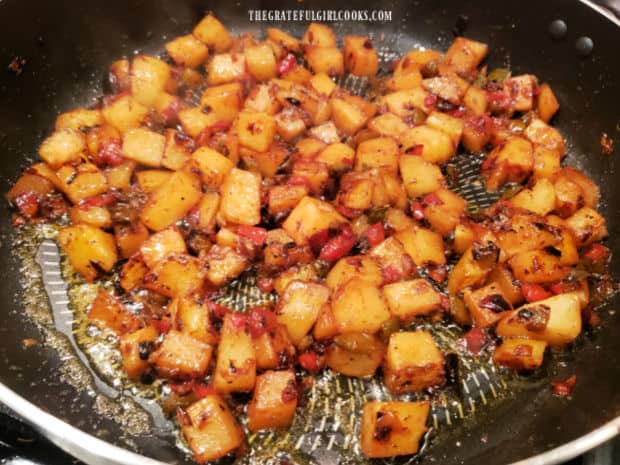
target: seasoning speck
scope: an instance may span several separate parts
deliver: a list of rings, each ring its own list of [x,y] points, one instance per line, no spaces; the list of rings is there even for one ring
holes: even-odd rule
[[[26,338],[28,339],[23,339],[22,343],[25,348],[29,348],[34,346],[38,344],[38,342],[36,339],[30,338]]]
[[[20,75],[23,71],[24,66],[26,65],[27,61],[24,57],[19,56],[15,56],[11,61],[8,66],[8,70],[16,75]]]
[[[604,155],[610,155],[613,153],[614,147],[614,140],[606,133],[604,131],[601,135],[600,139],[601,153]]]

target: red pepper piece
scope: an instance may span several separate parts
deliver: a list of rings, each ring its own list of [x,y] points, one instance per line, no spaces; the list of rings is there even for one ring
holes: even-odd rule
[[[296,59],[294,55],[290,53],[280,61],[277,65],[277,72],[281,77],[293,69],[296,65]]]
[[[263,277],[265,278],[259,278],[257,281],[257,287],[262,291],[260,292],[269,293],[273,291],[274,287],[273,279],[271,278]]]
[[[209,386],[202,384],[195,384],[193,388],[193,394],[199,399],[201,399],[207,397],[207,396],[216,394],[217,392],[213,386]]]
[[[37,213],[39,209],[39,196],[36,192],[32,191],[24,191],[13,199],[14,204],[21,214],[25,216],[30,218],[34,217]]]
[[[537,284],[533,283],[521,283],[521,289],[524,299],[529,303],[534,302],[548,298],[552,296],[552,293],[548,291],[541,286]]]
[[[298,361],[302,368],[312,373],[315,373],[319,371],[321,367],[320,366],[319,358],[315,351],[309,351],[302,354],[298,357]]]
[[[421,202],[424,207],[433,206],[439,206],[444,204],[443,200],[435,193],[429,193],[422,198],[422,202]]]
[[[305,177],[301,176],[292,176],[287,180],[287,185],[294,186],[302,186],[306,188],[308,190],[310,190],[310,184],[309,180]]]
[[[308,240],[312,250],[316,253],[320,252],[323,247],[324,247],[330,238],[330,233],[329,229],[325,229],[312,235]]]
[[[576,375],[571,375],[568,379],[561,381],[551,382],[553,394],[557,396],[562,397],[570,396],[572,393],[576,383]]]
[[[237,329],[241,329],[245,330],[247,326],[248,320],[247,315],[243,313],[239,312],[233,312],[232,315],[231,319],[232,323]]]
[[[402,277],[402,272],[393,265],[389,265],[382,269],[382,273],[384,281],[384,284],[388,284],[399,281]]]
[[[426,268],[428,268],[428,274],[431,279],[437,283],[441,283],[445,280],[447,273],[446,267],[443,265],[430,265]]]
[[[424,211],[422,204],[418,201],[414,201],[411,205],[411,207],[410,207],[413,218],[417,220],[417,221],[421,221],[425,218]]]
[[[609,255],[609,249],[601,244],[593,244],[584,252],[583,257],[591,260],[594,262],[598,262],[603,261],[607,259]]]
[[[424,145],[422,144],[418,144],[408,148],[405,152],[406,154],[411,155],[422,155],[423,153]]]
[[[371,226],[366,229],[363,234],[366,238],[369,245],[373,247],[377,245],[383,241],[385,237],[385,231],[382,223],[378,222]]]
[[[431,94],[424,99],[424,103],[425,107],[429,108],[430,107],[434,107],[437,101],[437,96]]]
[[[106,143],[100,148],[98,152],[93,158],[94,163],[98,166],[117,166],[124,162],[124,158],[122,154],[122,150],[120,141],[113,140]]]
[[[230,312],[228,308],[213,301],[207,301],[207,306],[212,314],[217,318],[219,319],[223,319],[226,314]]]
[[[278,323],[275,313],[267,309],[261,308],[255,308],[250,311],[247,321],[248,331],[252,338],[258,338],[267,332],[272,331],[275,329]]]
[[[319,258],[324,260],[331,261],[337,260],[350,252],[356,243],[356,237],[349,225],[345,225],[341,230],[339,234],[328,241],[322,249]]]
[[[152,320],[153,325],[161,334],[165,334],[169,332],[172,326],[170,321],[168,320],[160,319],[162,320]]]
[[[253,244],[259,247],[263,246],[266,239],[267,231],[265,228],[243,225],[239,225],[241,226],[237,226],[236,231],[239,235],[250,240]]]
[[[478,328],[473,328],[463,335],[464,348],[473,355],[478,355],[487,342],[487,338],[486,334],[482,329]]]

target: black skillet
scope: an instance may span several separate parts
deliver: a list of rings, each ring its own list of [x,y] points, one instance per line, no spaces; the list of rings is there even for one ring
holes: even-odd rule
[[[508,63],[516,73],[528,71],[551,83],[563,106],[555,122],[570,142],[569,162],[582,167],[600,186],[610,233],[608,244],[617,254],[620,249],[620,183],[617,179],[618,155],[601,156],[599,141],[601,131],[620,139],[620,76],[618,20],[576,0],[470,1],[452,0],[420,1],[347,2],[346,6],[325,0],[310,3],[274,1],[126,0],[57,1],[0,0],[0,65],[4,68],[17,57],[24,57],[23,72],[0,70],[0,191],[5,193],[24,165],[34,159],[38,145],[51,128],[57,113],[88,103],[102,91],[101,82],[108,65],[122,55],[131,56],[135,50],[157,53],[167,38],[188,32],[207,10],[211,10],[236,33],[247,30],[259,32],[271,24],[249,22],[249,9],[383,9],[392,11],[392,22],[333,24],[340,35],[347,33],[384,35],[383,44],[402,54],[417,44],[445,50],[455,31],[491,45],[490,66]],[[549,388],[526,389],[487,412],[482,412],[433,443],[421,463],[460,464],[506,464],[539,455],[522,464],[552,464],[569,458],[617,434],[620,428],[620,339],[617,335],[620,314],[613,312],[620,301],[616,297],[603,312],[603,328],[585,336],[577,349],[564,357],[567,367],[557,369],[556,380],[576,373],[578,381],[571,401],[551,397]],[[1,203],[0,269],[7,273],[0,288],[3,322],[0,326],[0,400],[73,454],[90,463],[156,463],[131,454],[129,450],[162,462],[186,463],[169,436],[130,436],[113,421],[95,414],[93,393],[74,388],[60,379],[62,362],[57,352],[43,343],[26,349],[24,338],[42,339],[40,330],[22,315],[23,290],[20,285],[18,260],[11,253],[12,234],[7,203]],[[563,19],[568,27],[564,37],[553,39],[548,30],[551,21]],[[587,56],[580,55],[575,44],[580,36],[591,37],[594,47]],[[290,23],[277,25],[300,35],[307,23]],[[613,260],[612,273],[620,275],[620,260]]]

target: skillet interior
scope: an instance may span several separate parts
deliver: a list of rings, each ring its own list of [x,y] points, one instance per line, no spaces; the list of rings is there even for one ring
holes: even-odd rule
[[[563,106],[555,122],[570,140],[570,163],[583,167],[601,187],[610,233],[609,246],[619,252],[620,188],[614,180],[618,156],[602,157],[598,143],[601,131],[620,138],[620,115],[615,106],[620,96],[620,64],[609,59],[615,55],[619,34],[616,26],[580,3],[523,1],[513,5],[482,0],[470,8],[455,0],[428,1],[405,3],[351,3],[347,8],[390,9],[394,17],[391,23],[352,23],[336,26],[339,35],[351,32],[385,34],[384,44],[401,53],[418,44],[445,49],[453,37],[451,31],[459,14],[467,14],[470,23],[464,34],[491,44],[490,66],[509,62],[515,71],[531,71],[552,84]],[[268,23],[248,23],[248,8],[305,8],[306,4],[278,2],[208,2],[192,0],[78,2],[67,0],[61,5],[42,1],[23,2],[4,0],[0,4],[3,28],[0,32],[0,64],[5,67],[16,54],[28,59],[22,75],[0,72],[0,187],[3,193],[28,160],[34,159],[39,142],[51,129],[56,113],[87,103],[102,91],[100,84],[109,63],[121,55],[131,55],[134,51],[159,52],[166,38],[187,32],[208,8],[236,31],[265,29]],[[447,465],[459,463],[508,463],[554,447],[579,436],[620,414],[620,392],[614,387],[620,379],[620,343],[614,330],[620,316],[604,311],[604,325],[593,337],[585,336],[576,352],[562,355],[568,366],[557,375],[559,379],[575,373],[578,379],[572,402],[551,397],[549,389],[529,389],[454,430],[431,448],[422,463],[435,461]],[[2,203],[0,266],[9,274],[0,290],[0,299],[4,304],[4,325],[0,328],[4,341],[0,348],[0,381],[38,405],[83,430],[125,447],[130,439],[138,452],[163,461],[179,461],[179,454],[173,443],[165,437],[131,437],[113,421],[93,414],[93,397],[62,382],[59,370],[62,363],[55,350],[40,344],[25,350],[21,340],[30,337],[40,338],[39,330],[22,316],[18,264],[10,251],[9,211]],[[568,23],[568,35],[564,41],[553,42],[546,31],[550,22],[560,17]],[[582,34],[594,39],[594,55],[580,60],[573,43]],[[302,23],[290,23],[283,26],[299,34],[306,25]],[[331,8],[330,1],[313,2],[312,9]],[[612,269],[615,276],[620,276],[619,261],[615,260]],[[619,303],[617,298],[610,303],[611,310]]]

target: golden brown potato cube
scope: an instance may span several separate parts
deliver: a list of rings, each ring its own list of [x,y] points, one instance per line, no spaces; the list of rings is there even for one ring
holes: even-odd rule
[[[524,112],[532,110],[533,106],[533,102],[534,88],[536,84],[536,77],[532,75],[526,74],[507,78],[503,82],[504,92],[509,96],[511,103],[511,108],[517,111]]]
[[[332,311],[341,333],[375,333],[381,328],[382,324],[390,318],[390,314],[387,305],[380,289],[371,283],[359,277],[353,277],[342,286],[334,295],[332,299]]]
[[[378,116],[377,116],[368,122],[368,128],[383,136],[397,137],[403,132],[409,128],[401,118],[391,113],[384,113]]]
[[[475,239],[474,231],[469,225],[465,224],[457,224],[454,230],[454,235],[453,248],[455,252],[461,255],[472,245]]]
[[[49,165],[53,168],[57,168],[64,164],[72,161],[79,160],[82,153],[86,148],[86,143],[84,134],[79,131],[72,129],[62,129],[55,132],[44,141],[39,148],[39,156]]]
[[[430,409],[429,401],[415,402],[385,402],[373,401],[365,404],[363,412],[361,431],[361,450],[367,456],[373,458],[379,458],[403,455],[412,455],[418,453],[420,441],[427,430],[426,424]]]
[[[362,211],[372,207],[375,183],[368,172],[348,172],[342,176],[340,183],[340,190],[338,194],[337,201],[345,207],[350,209]]]
[[[351,377],[372,377],[383,360],[385,352],[385,345],[377,336],[363,333],[349,333],[334,337],[334,342],[327,350],[325,361],[327,366],[336,372]]]
[[[469,152],[476,153],[484,151],[487,145],[491,140],[493,125],[491,118],[486,115],[474,116],[466,120],[463,130],[462,138],[461,142],[463,147]]]
[[[101,270],[107,272],[111,270],[116,263],[118,258],[114,236],[104,232],[98,228],[84,224],[79,224],[60,229],[58,236],[58,240],[63,250],[67,255],[72,266],[87,282],[92,282],[99,274]]]
[[[493,359],[494,363],[518,371],[530,371],[539,368],[542,364],[545,350],[547,346],[547,342],[517,338],[512,338],[503,340],[501,345],[496,347],[493,354]]]
[[[435,290],[429,282],[423,279],[413,279],[415,280],[397,282],[383,286],[383,292],[389,307],[391,314],[405,320],[410,320],[418,316],[426,315],[438,309],[442,303],[441,294]]]
[[[329,179],[329,171],[326,164],[316,161],[299,160],[294,163],[291,175],[293,177],[297,177],[305,179],[308,185],[310,194],[318,195],[323,192]]]
[[[92,109],[78,108],[61,114],[56,118],[55,127],[56,132],[65,129],[71,129],[76,131],[101,125],[104,123],[103,116],[100,109]]]
[[[274,289],[279,295],[283,294],[285,290],[292,281],[299,280],[305,282],[317,282],[319,279],[314,268],[311,264],[305,264],[293,266],[282,272],[274,279]]]
[[[443,63],[449,66],[450,68],[459,73],[467,73],[473,71],[482,61],[486,56],[489,48],[486,44],[461,37],[457,37],[446,52],[444,58]]]
[[[275,43],[283,47],[289,51],[294,52],[298,52],[300,48],[298,39],[283,31],[277,28],[267,28],[266,33],[268,38]]]
[[[376,110],[370,107],[363,101],[361,102],[356,99],[351,97],[347,99],[332,96],[330,102],[332,117],[334,123],[339,130],[348,135],[352,135],[365,125],[369,119],[373,116]]]
[[[445,185],[445,180],[438,166],[418,155],[401,155],[399,162],[400,171],[407,194],[410,198],[414,199],[423,195],[436,191]]]
[[[119,335],[134,331],[139,328],[140,323],[138,319],[133,313],[129,312],[121,302],[111,294],[100,288],[92,303],[88,313],[88,319],[102,329],[109,329]]]
[[[206,88],[202,96],[200,104],[202,108],[207,109],[214,113],[218,121],[234,121],[240,111],[243,101],[243,91],[240,83],[236,82]]]
[[[380,105],[385,107],[392,113],[402,118],[405,118],[413,115],[418,110],[429,112],[431,108],[427,108],[425,101],[430,94],[421,87],[413,87],[413,88],[390,93],[385,95],[380,98]]]
[[[154,265],[151,271],[143,279],[145,287],[168,297],[184,296],[195,292],[202,287],[206,273],[204,269],[204,263],[198,258],[185,254],[172,254],[161,260]]]
[[[174,61],[177,65],[189,68],[196,68],[201,65],[207,60],[209,52],[208,47],[202,42],[189,33],[188,35],[180,36],[173,40],[166,43],[165,48],[167,53]]]
[[[545,83],[538,87],[539,92],[537,102],[537,108],[539,117],[546,123],[548,123],[560,107],[559,103],[549,84]]]
[[[322,284],[299,281],[292,281],[286,288],[279,301],[277,310],[278,322],[286,326],[291,340],[295,345],[299,345],[302,340],[310,331],[315,322],[322,307],[328,303],[330,296],[330,289]]]
[[[255,225],[259,223],[261,218],[260,214],[261,202],[261,179],[259,175],[241,169],[233,168],[225,178],[221,188],[221,193],[222,197],[220,207],[220,212],[225,220],[236,224]]]
[[[423,158],[431,163],[442,164],[449,160],[455,153],[456,147],[449,135],[441,131],[425,125],[421,125],[407,130],[400,135],[401,152],[405,154],[412,153],[420,153]]]
[[[214,230],[217,213],[219,209],[221,198],[220,194],[216,192],[206,192],[202,197],[196,208],[197,208],[197,221],[196,226],[200,229],[207,232],[211,232]]]
[[[336,83],[332,79],[327,73],[316,73],[310,80],[310,85],[315,91],[324,96],[329,97],[336,87]]]
[[[196,402],[178,415],[182,431],[193,453],[194,460],[199,463],[205,463],[223,457],[241,446],[244,439],[243,431],[225,402],[219,395],[211,394]]]
[[[355,151],[348,145],[341,143],[336,143],[327,146],[320,151],[315,160],[324,163],[328,166],[331,171],[338,172],[345,170],[353,166],[355,155]]]
[[[177,330],[192,337],[193,338],[206,344],[213,345],[219,343],[219,335],[217,330],[211,321],[209,308],[203,300],[194,295],[190,295],[177,298],[169,307],[173,307],[171,318],[174,326]]]
[[[266,332],[258,337],[253,339],[255,349],[257,368],[260,370],[275,369],[283,365],[283,361],[287,362],[293,359],[295,355],[295,349],[290,340],[286,327],[282,325],[278,324],[274,329]]]
[[[421,86],[423,78],[419,65],[409,63],[406,68],[401,64],[407,61],[406,57],[398,62],[399,63],[394,71],[393,75],[386,80],[385,85],[390,91],[397,91],[413,89]]]
[[[310,138],[303,138],[296,143],[295,147],[297,150],[299,158],[312,158],[326,147],[328,145],[318,139]]]
[[[150,352],[159,336],[157,330],[152,326],[148,326],[120,337],[119,348],[123,361],[123,368],[129,379],[139,381],[141,376],[151,368],[148,359],[144,355]]]
[[[301,65],[296,65],[283,76],[283,80],[289,81],[289,82],[301,85],[307,85],[312,77],[312,73],[308,69]]]
[[[518,137],[510,137],[503,146],[500,145],[489,154],[489,158],[482,167],[481,174],[485,180],[486,186],[489,191],[497,191],[505,182],[521,182],[527,178],[533,170],[534,163],[533,146],[528,140]]]
[[[148,267],[144,262],[140,254],[136,254],[129,259],[123,266],[120,272],[120,279],[119,281],[121,288],[128,292],[142,285],[142,282],[148,271]]]
[[[291,211],[308,193],[306,186],[272,186],[269,191],[269,206],[268,206],[270,215],[275,216],[279,214]]]
[[[147,129],[139,128],[129,130],[124,134],[122,150],[123,156],[127,158],[148,166],[157,167],[161,167],[162,158],[164,153],[165,141],[165,137],[162,135]]]
[[[318,340],[326,339],[330,339],[338,335],[339,331],[338,325],[333,313],[330,305],[324,306],[319,315],[313,329],[313,337]]]
[[[122,133],[129,129],[139,127],[146,117],[149,111],[147,107],[141,104],[129,95],[125,95],[117,99],[107,106],[103,108],[102,112],[106,122]]]
[[[558,215],[564,217],[568,217],[577,211],[584,202],[583,201],[584,193],[580,186],[568,177],[562,176],[557,176],[552,186],[554,191],[553,200],[554,200],[552,209],[555,209]]]
[[[276,129],[281,138],[287,141],[297,138],[306,131],[306,125],[303,117],[303,113],[297,108],[287,107],[277,114],[275,116]]]
[[[332,268],[325,279],[325,284],[334,292],[340,288],[346,283],[353,278],[357,278],[378,287],[383,283],[383,275],[380,267],[376,260],[369,256],[365,255],[352,256],[341,258]]]
[[[497,284],[492,283],[474,291],[465,289],[463,299],[477,327],[483,328],[491,326],[498,322],[505,314],[505,312],[512,310],[512,306],[507,298]]]
[[[109,189],[108,181],[104,173],[98,169],[96,165],[89,163],[83,163],[76,166],[68,165],[62,166],[56,173],[58,184],[58,188],[75,204],[89,197],[92,197],[105,192]]]
[[[276,59],[274,55],[272,47],[266,43],[262,43],[257,45],[246,48],[245,53],[246,60],[248,71],[257,81],[266,81],[276,76]]]
[[[156,263],[173,254],[183,254],[187,252],[186,246],[183,237],[176,227],[170,227],[154,234],[144,241],[140,248],[141,255],[146,265],[150,268],[154,267]]]
[[[595,209],[599,203],[600,195],[600,190],[597,184],[582,172],[572,167],[564,167],[557,173],[555,179],[563,178],[567,178],[579,186],[582,192],[584,206]]]
[[[304,197],[296,206],[281,226],[295,241],[299,245],[303,245],[307,244],[310,237],[317,233],[330,228],[335,228],[347,222],[345,218],[339,214],[331,204],[311,197]]]
[[[524,189],[510,199],[511,202],[515,207],[525,209],[544,216],[550,213],[555,207],[556,193],[553,185],[548,179],[542,178],[533,185],[532,189]]]
[[[192,33],[195,37],[208,46],[214,49],[215,53],[221,53],[226,51],[233,45],[233,39],[223,24],[211,14],[209,14],[196,25]]]
[[[492,242],[484,242],[486,243],[475,242],[472,247],[463,254],[449,275],[448,282],[448,290],[451,295],[455,295],[470,286],[474,286],[482,284],[488,275],[495,266],[499,257],[499,251],[497,246]]]
[[[274,118],[270,115],[263,113],[254,112],[249,110],[244,110],[239,114],[238,121],[238,135],[240,144],[250,149],[260,152],[266,152],[272,144],[276,130],[276,126]]]
[[[438,111],[434,111],[429,114],[425,122],[427,126],[437,129],[445,133],[449,136],[456,148],[460,142],[464,126],[463,120]]]
[[[311,69],[316,73],[325,73],[330,76],[341,76],[344,72],[344,60],[342,52],[338,48],[334,47],[308,46],[305,51],[305,57]]]
[[[157,189],[167,182],[173,173],[172,171],[164,170],[144,170],[136,173],[135,176],[136,181],[141,190],[146,193],[151,192]]]
[[[519,307],[510,313],[497,324],[496,333],[503,337],[525,337],[545,341],[554,346],[561,346],[574,341],[581,331],[582,324],[579,293],[572,292],[558,295]]]
[[[122,258],[129,258],[135,253],[139,251],[144,242],[149,238],[149,233],[146,227],[141,222],[136,222],[128,225],[115,225],[114,229],[115,237]]]
[[[243,107],[247,109],[262,113],[266,113],[270,115],[275,115],[281,108],[281,104],[276,98],[276,87],[270,84],[257,84],[250,92],[243,103]],[[240,86],[240,83],[233,84]]]
[[[359,171],[377,168],[384,169],[395,174],[398,170],[398,160],[399,150],[398,143],[392,137],[381,137],[364,141],[358,145],[356,153],[356,162],[355,169]]]
[[[500,264],[491,271],[487,278],[487,283],[497,285],[501,291],[501,294],[513,305],[520,304],[523,300],[519,282],[517,282],[509,268],[504,264]]]
[[[257,377],[253,398],[248,407],[248,426],[251,431],[257,431],[265,429],[288,427],[292,423],[297,404],[297,391],[295,373],[291,370],[284,371],[268,371]]]
[[[450,75],[441,76],[425,79],[422,82],[422,87],[431,93],[455,105],[459,105],[460,104],[465,93],[469,87],[469,83],[455,74],[448,74]]]
[[[569,270],[562,264],[560,258],[544,251],[538,250],[521,252],[511,257],[508,262],[512,269],[515,276],[519,281],[529,283],[547,283],[557,281],[563,279],[567,275]]]
[[[326,47],[336,47],[336,36],[334,32],[330,27],[323,24],[312,22],[308,27],[301,40],[301,45],[306,45]]]
[[[565,225],[572,233],[576,240],[579,247],[585,246],[601,240],[608,235],[605,218],[593,209],[588,207],[583,207],[576,212],[571,216],[565,220]]]
[[[152,193],[148,201],[142,210],[140,216],[143,223],[152,230],[157,231],[164,229],[182,219],[196,203],[200,200],[202,193],[200,181],[196,175],[180,171],[177,171],[172,174],[166,183]]]
[[[391,236],[372,248],[368,255],[376,260],[382,270],[388,271],[391,276],[395,275],[401,278],[407,278],[415,273],[415,265],[412,259],[406,252],[401,242],[396,237]]]
[[[221,332],[221,338],[218,350],[217,361],[213,379],[214,385],[218,392],[226,394],[233,392],[250,391],[254,388],[256,376],[256,356],[254,346],[251,338],[246,332],[244,326],[235,325],[234,314],[228,313],[224,319]]]
[[[194,165],[201,173],[203,182],[213,188],[219,188],[228,174],[234,167],[233,163],[225,156],[215,150],[208,147],[200,147],[192,154],[191,159]]]
[[[165,89],[171,76],[171,70],[169,65],[162,60],[151,56],[139,55],[133,59],[131,69],[131,89],[132,97],[139,103],[148,107],[152,107],[159,96]]]
[[[156,368],[158,375],[166,378],[183,379],[198,378],[204,376],[212,356],[213,348],[209,345],[184,333],[174,330],[170,330],[165,336],[159,348],[150,355],[149,360]]]
[[[226,246],[214,245],[209,251],[205,258],[208,266],[207,273],[207,279],[216,286],[220,286],[226,282],[240,275],[246,269],[249,264],[248,258],[231,248]]]
[[[534,118],[522,134],[535,145],[539,145],[551,150],[557,151],[561,156],[565,154],[566,150],[566,145],[562,136],[558,130],[548,125],[541,119]]]
[[[422,203],[424,207],[424,215],[427,220],[434,229],[445,237],[451,234],[455,227],[460,221],[461,217],[465,211],[467,203],[462,197],[445,188],[442,188],[423,198]]]
[[[195,138],[205,129],[217,123],[218,119],[217,114],[208,108],[196,107],[190,107],[182,110],[178,112],[178,116],[184,131],[186,133]]]
[[[418,391],[443,384],[445,380],[444,357],[430,333],[426,331],[394,332],[389,340],[384,368],[384,384],[395,394]]]
[[[112,84],[113,90],[117,92],[122,92],[129,91],[131,86],[130,69],[131,66],[128,59],[121,59],[112,63],[109,68],[110,79]]]
[[[376,52],[373,47],[372,41],[368,37],[356,36],[344,36],[344,58],[346,66],[349,72],[356,76],[373,76],[377,74],[378,68],[378,57]]]
[[[442,265],[446,263],[446,259],[444,249],[442,237],[435,232],[425,228],[416,227],[408,229],[405,229],[397,233],[395,236],[403,245],[405,251],[411,258],[417,266],[424,266],[429,263],[433,264]]]
[[[110,227],[112,223],[110,212],[107,208],[103,207],[94,206],[76,205],[70,209],[69,216],[72,224],[84,223],[95,227],[105,229]]]
[[[246,72],[246,60],[244,55],[236,53],[223,53],[214,55],[208,63],[207,66],[207,83],[209,86],[213,86],[227,83],[238,80],[243,77]]]
[[[463,104],[473,115],[478,116],[482,116],[486,112],[488,103],[486,91],[478,87],[470,86],[465,93],[463,97]]]
[[[104,173],[108,181],[109,187],[110,189],[127,190],[130,186],[131,182],[131,178],[137,164],[134,161],[128,160],[116,166],[105,168]]]

